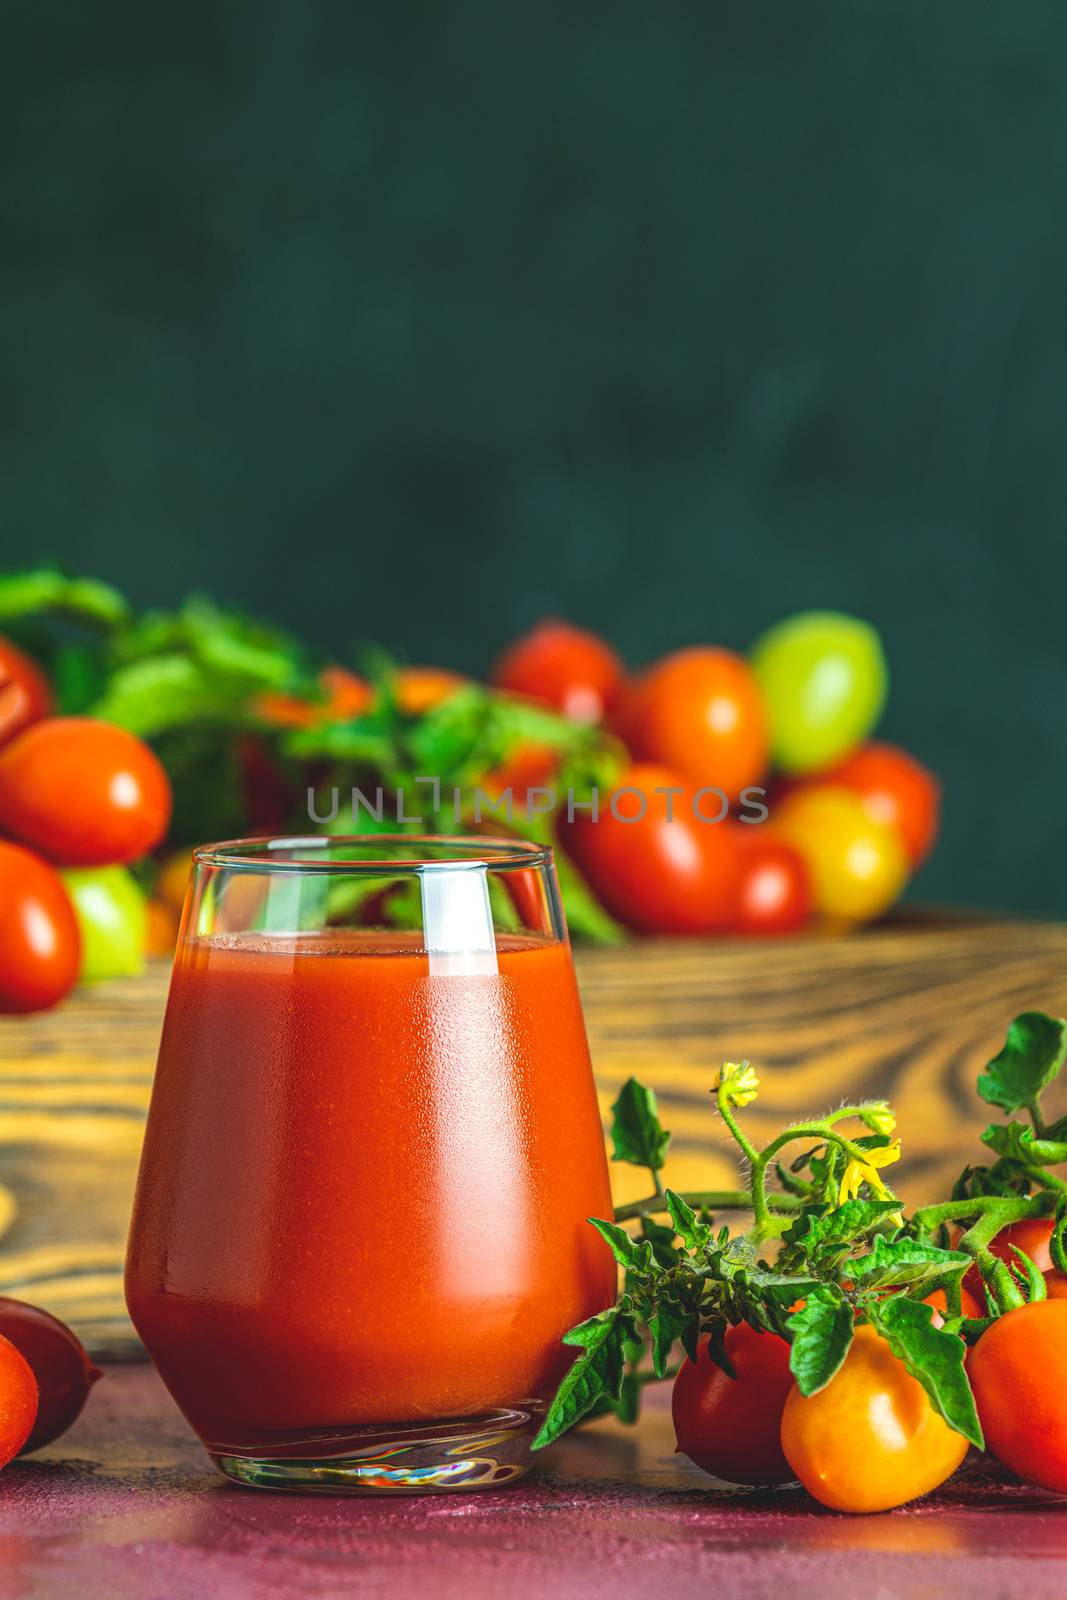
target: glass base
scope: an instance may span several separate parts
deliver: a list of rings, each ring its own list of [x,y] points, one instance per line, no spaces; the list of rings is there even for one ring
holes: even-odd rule
[[[246,1486],[302,1493],[396,1495],[498,1488],[525,1475],[530,1463],[530,1442],[540,1425],[540,1416],[530,1409],[514,1409],[436,1424],[365,1427],[345,1430],[344,1435],[305,1441],[271,1454],[208,1450],[214,1466],[229,1479]]]

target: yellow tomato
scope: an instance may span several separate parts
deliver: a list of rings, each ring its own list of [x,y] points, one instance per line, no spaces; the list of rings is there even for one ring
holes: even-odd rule
[[[781,1447],[792,1470],[813,1497],[833,1510],[863,1513],[885,1511],[933,1491],[962,1464],[969,1445],[934,1410],[924,1389],[872,1327],[858,1327],[847,1357],[832,1381],[817,1394],[805,1398],[795,1386],[786,1400],[781,1427]]]
[[[907,879],[907,855],[895,829],[869,815],[861,798],[850,790],[828,784],[814,784],[787,794],[771,808],[770,827],[802,855],[808,866],[815,909],[826,916],[852,922],[869,920],[881,914],[897,899]]]

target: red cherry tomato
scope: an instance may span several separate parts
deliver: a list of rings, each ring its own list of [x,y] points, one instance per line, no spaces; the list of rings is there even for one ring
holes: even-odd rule
[[[940,785],[931,772],[907,752],[889,744],[873,742],[861,746],[839,764],[820,776],[821,781],[842,785],[859,794],[869,815],[895,829],[903,843],[911,868],[916,868],[928,855],[938,832],[940,804]]]
[[[42,1447],[65,1432],[81,1412],[90,1388],[100,1376],[77,1337],[64,1323],[41,1308],[7,1297],[0,1297],[0,1334],[19,1351],[31,1368],[40,1395],[33,1427],[19,1453],[26,1454]]]
[[[38,1385],[31,1366],[13,1343],[0,1336],[0,1467],[4,1466],[23,1449],[34,1425],[38,1407]]]
[[[1031,1257],[1040,1272],[1045,1273],[1053,1266],[1050,1250],[1050,1243],[1055,1224],[1053,1218],[1026,1219],[1010,1224],[997,1234],[991,1245],[991,1253],[1011,1267],[1017,1269],[1019,1264],[1012,1247],[1017,1247]],[[980,1270],[976,1264],[965,1274],[964,1285],[980,1304],[985,1305],[984,1286]]]
[[[700,821],[693,814],[693,794],[675,772],[657,766],[635,765],[623,774],[614,792],[601,794],[598,821],[580,812],[572,823],[560,820],[560,839],[606,909],[621,922],[639,932],[662,934],[704,934],[727,929],[735,919],[739,859],[734,830],[725,822]],[[656,792],[663,789],[681,790],[670,796]],[[710,817],[718,814],[714,807],[703,812]]]
[[[727,1356],[737,1375],[732,1379],[709,1357],[707,1339],[701,1339],[696,1362],[685,1360],[675,1380],[671,1406],[679,1451],[685,1452],[696,1465],[715,1476],[738,1484],[776,1484],[790,1481],[794,1476],[781,1448],[780,1431],[785,1402],[793,1386],[788,1342],[772,1333],[761,1333],[743,1323],[726,1331],[724,1343]]]
[[[770,837],[760,837],[760,826],[738,824],[736,832],[740,848],[740,873],[736,930],[745,934],[784,934],[802,929],[809,921],[812,909],[811,889],[807,866],[799,853],[784,842]]]
[[[617,730],[636,759],[667,765],[696,787],[717,786],[735,800],[743,788],[758,784],[767,765],[769,736],[763,697],[751,668],[740,656],[721,648],[699,647],[679,651],[647,669],[628,691],[616,720]]]
[[[140,740],[121,728],[87,718],[52,718],[32,725],[0,750],[0,826],[63,866],[86,866],[128,863],[152,849],[164,837],[171,814],[171,794],[166,774],[156,755]]]
[[[625,672],[621,660],[606,642],[594,634],[559,621],[545,620],[507,649],[493,667],[489,680],[499,688],[550,705],[575,721],[593,723],[601,720],[615,702]]]
[[[77,979],[81,957],[81,940],[76,915],[65,887],[52,867],[21,845],[0,840],[0,1012],[13,1013],[29,1012],[50,1007],[70,991]]]
[[[1022,1479],[1057,1493],[1067,1493],[1067,1304],[1060,1298],[1026,1304],[996,1319],[969,1354],[967,1368],[988,1450]]]
[[[1047,1295],[1049,1299],[1067,1300],[1067,1277],[1054,1268],[1044,1273]]]
[[[0,743],[6,742],[28,725],[50,715],[54,707],[52,693],[45,675],[33,660],[10,641],[0,637]]]

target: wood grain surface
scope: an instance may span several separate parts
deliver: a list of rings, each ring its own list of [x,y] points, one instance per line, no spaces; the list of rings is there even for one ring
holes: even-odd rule
[[[847,1098],[889,1096],[899,1113],[904,1159],[894,1175],[903,1194],[913,1201],[941,1196],[964,1161],[979,1155],[975,1135],[986,1120],[973,1090],[977,1071],[1000,1046],[1008,1018],[1023,1009],[1067,1010],[1067,925],[939,920],[842,936],[767,942],[644,942],[619,950],[580,951],[577,958],[592,1051],[604,1112],[631,1073],[656,1087],[673,1140],[666,1178],[677,1187],[733,1186],[736,1171],[708,1095],[721,1059],[747,1056],[760,1068],[763,1093],[746,1115],[757,1138],[796,1114],[816,1112]],[[55,1012],[0,1023],[0,1292],[29,1297],[73,1322],[98,1352],[120,1353],[133,1347],[121,1293],[121,1266],[131,1196],[166,992],[167,968],[158,964],[146,977],[86,989]],[[617,1199],[636,1199],[648,1185],[638,1170],[616,1168]]]

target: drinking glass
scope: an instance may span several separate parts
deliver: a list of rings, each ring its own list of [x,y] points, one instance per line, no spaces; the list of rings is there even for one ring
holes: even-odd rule
[[[286,1489],[391,1493],[495,1486],[522,1475],[541,1416],[573,1354],[560,1335],[615,1299],[615,1265],[587,1217],[612,1215],[606,1158],[580,1006],[550,850],[513,840],[382,836],[237,841],[197,850],[177,950],[135,1200],[125,1279],[130,1316],[170,1391],[223,1474],[244,1484]]]

